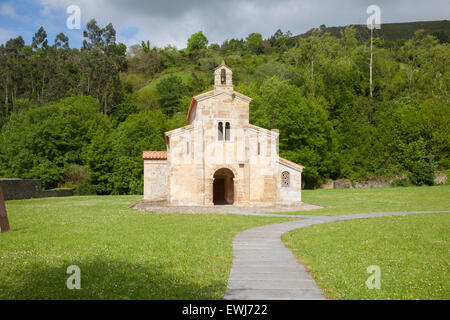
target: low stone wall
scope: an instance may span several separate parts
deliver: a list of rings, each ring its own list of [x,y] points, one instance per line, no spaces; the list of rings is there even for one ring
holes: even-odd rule
[[[435,175],[434,183],[438,185],[442,184],[446,184],[448,178],[446,172],[437,172]]]
[[[356,181],[352,182],[351,180],[339,180],[335,181],[329,181],[321,186],[321,188],[326,189],[330,189],[353,188],[378,188],[389,187],[392,181],[393,180],[375,180],[361,181]]]
[[[41,190],[41,179],[28,179],[6,178],[0,178],[0,184],[3,190],[5,200],[14,200],[34,198],[52,197],[56,197],[73,196],[73,189],[47,190]]]
[[[387,180],[379,180],[375,179],[364,181],[352,181],[347,179],[334,181],[330,180],[325,183],[320,187],[323,189],[330,189],[353,188],[377,188],[390,187],[393,180],[404,178],[408,177],[405,175],[401,176]],[[447,180],[447,176],[445,172],[436,172],[434,181],[435,185],[446,184]]]

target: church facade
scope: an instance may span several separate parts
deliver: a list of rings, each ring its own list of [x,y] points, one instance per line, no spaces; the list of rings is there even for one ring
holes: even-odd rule
[[[293,205],[301,203],[302,166],[279,157],[277,148],[278,132],[255,126],[249,123],[249,105],[252,99],[234,90],[232,82],[232,70],[223,63],[214,72],[214,89],[208,92],[193,97],[187,115],[188,125],[165,133],[166,151],[144,151],[144,201],[165,201],[170,205],[209,206],[225,204],[240,206],[260,206]]]

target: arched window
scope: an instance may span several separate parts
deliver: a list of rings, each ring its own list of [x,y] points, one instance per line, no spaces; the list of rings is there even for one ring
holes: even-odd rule
[[[284,171],[283,173],[282,171],[281,179],[281,183],[282,187],[289,187],[290,185],[290,173],[286,171]]]
[[[226,122],[225,129],[225,141],[230,141],[230,123],[228,122]]]
[[[221,84],[226,84],[226,71],[227,70],[223,69],[221,71]]]
[[[221,141],[223,140],[223,124],[224,123],[220,122],[218,124],[218,140]]]

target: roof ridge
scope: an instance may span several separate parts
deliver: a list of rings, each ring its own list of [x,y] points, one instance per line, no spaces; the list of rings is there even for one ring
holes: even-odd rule
[[[279,156],[279,160],[282,161],[286,162],[293,165],[297,166],[303,169],[305,168],[305,167],[301,165],[286,159],[281,157],[282,156]]]

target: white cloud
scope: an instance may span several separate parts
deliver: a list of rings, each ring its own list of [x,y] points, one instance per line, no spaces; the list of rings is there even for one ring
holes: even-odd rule
[[[211,42],[220,43],[226,39],[235,38],[245,38],[250,32],[260,32],[267,38],[279,28],[285,31],[290,30],[295,34],[301,33],[325,23],[327,26],[363,23],[367,20],[366,8],[374,1],[370,0],[342,0],[338,2],[334,0],[228,0],[153,0],[146,1],[136,0],[122,1],[118,0],[40,0],[43,7],[42,12],[51,17],[50,13],[65,14],[65,9],[72,4],[80,6],[83,26],[89,19],[94,18],[103,26],[112,21],[117,33],[118,40],[128,46],[148,39],[153,45],[162,46],[169,44],[175,45],[179,48],[185,47],[187,39],[192,33],[202,30]],[[382,8],[382,22],[391,22],[447,19],[450,14],[450,6],[447,0],[412,1],[408,0],[378,0],[377,4]],[[134,28],[138,31],[132,36],[125,31]]]
[[[14,8],[11,4],[7,3],[0,3],[0,15],[7,16],[11,18],[16,18],[17,16],[16,12],[15,12]]]

